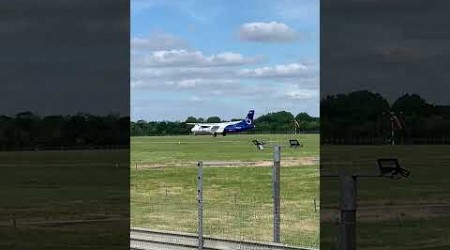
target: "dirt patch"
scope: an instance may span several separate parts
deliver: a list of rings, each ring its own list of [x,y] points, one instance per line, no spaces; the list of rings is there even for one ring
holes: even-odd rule
[[[204,161],[202,166],[209,167],[243,167],[247,166],[264,167],[269,167],[273,165],[273,161],[267,160],[260,160],[258,161]],[[148,168],[157,169],[163,169],[167,167],[177,166],[180,167],[193,167],[197,165],[197,162],[180,162],[158,163],[139,162],[131,163],[131,168],[142,169]],[[319,157],[300,157],[298,158],[287,158],[281,159],[281,166],[283,167],[304,166],[319,165]]]
[[[300,158],[285,158],[281,160],[281,167],[303,166],[318,165],[319,163],[319,157],[302,157]],[[273,165],[273,161],[259,161],[255,162],[255,166],[257,166],[268,167]]]

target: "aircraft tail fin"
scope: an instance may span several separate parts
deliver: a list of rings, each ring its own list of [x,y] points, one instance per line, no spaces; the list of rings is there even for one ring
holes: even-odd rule
[[[253,124],[254,112],[254,110],[250,110],[247,115],[245,119],[243,120],[249,125]]]

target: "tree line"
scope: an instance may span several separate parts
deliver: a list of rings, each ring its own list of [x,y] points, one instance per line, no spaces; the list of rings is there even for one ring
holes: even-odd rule
[[[417,94],[405,94],[397,99],[391,104],[379,94],[368,91],[357,91],[347,94],[329,95],[321,100],[321,116],[322,120],[321,133],[321,137],[322,143],[339,144],[378,144],[389,143],[391,139],[392,128],[394,131],[394,141],[397,143],[450,143],[450,106],[434,105],[429,103]],[[391,124],[391,114],[395,115],[396,119]]]
[[[296,127],[294,120],[298,121],[298,125],[297,132],[306,132],[310,133],[315,132],[319,133],[320,125],[320,118],[311,116],[304,112],[300,113],[294,116],[291,112],[281,111],[279,112],[274,112],[263,115],[255,119],[254,122],[256,126],[255,131],[251,131],[246,133],[294,133]],[[192,127],[193,126],[186,123],[199,123],[206,122],[211,123],[220,122],[224,122],[227,120],[223,120],[218,116],[213,116],[206,118],[189,116],[185,121],[150,121],[140,120],[131,122],[131,136],[147,136],[170,135],[185,135],[189,134]],[[231,119],[231,121],[241,121],[242,119]]]
[[[0,150],[24,150],[57,149],[90,148],[107,147],[128,147],[129,143],[129,133],[130,121],[129,117],[120,117],[116,115],[97,116],[88,114],[66,115],[67,116],[58,115],[41,117],[30,112],[23,112],[13,116],[0,116]]]
[[[399,124],[394,127],[394,140],[398,143],[450,143],[450,106],[436,105],[429,103],[417,94],[405,94],[390,104],[382,95],[368,91],[358,91],[347,94],[328,95],[321,100],[321,118],[311,116],[303,112],[296,115],[285,111],[269,113],[255,119],[256,129],[248,133],[293,133],[295,128],[295,119],[298,123],[297,131],[303,133],[320,132],[322,143],[367,144],[381,144],[389,142],[391,138],[392,125],[389,115],[392,111],[398,118]],[[118,146],[129,147],[129,136],[178,135],[189,134],[191,126],[186,123],[207,122],[220,122],[225,121],[216,116],[205,118],[189,116],[185,121],[130,121],[129,117],[120,117],[116,115],[97,116],[89,114],[59,115],[41,117],[30,112],[23,112],[13,116],[0,116],[0,150],[42,149],[47,148],[64,148]]]

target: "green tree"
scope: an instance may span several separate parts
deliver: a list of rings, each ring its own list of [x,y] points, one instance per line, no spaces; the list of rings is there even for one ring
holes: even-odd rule
[[[188,123],[197,123],[198,121],[196,120],[198,119],[192,116],[189,116],[186,120],[185,122]]]
[[[294,116],[289,112],[284,111],[280,111],[280,112],[269,113],[261,116],[256,119],[255,118],[256,129],[257,131],[272,132],[274,133],[279,132],[284,132],[293,131],[293,124]]]
[[[216,116],[211,117],[207,118],[207,122],[210,123],[220,123],[221,121],[220,117]]]
[[[399,98],[394,102],[392,106],[392,110],[398,113],[401,112],[405,115],[407,116],[411,116],[415,115],[420,116],[425,116],[425,117],[433,115],[433,106],[427,103],[424,99],[419,96],[415,94],[409,95],[411,94],[405,94]]]
[[[297,121],[302,122],[307,122],[314,121],[315,119],[305,112],[302,112],[298,114],[297,115],[295,118]]]
[[[367,91],[358,91],[347,94],[340,94],[327,97],[321,100],[321,114],[322,118],[321,125],[321,137],[325,139],[335,139],[351,141],[352,140],[359,140],[362,138],[376,138],[381,139],[386,137],[389,127],[388,121],[382,116],[383,112],[389,111],[390,107],[388,102],[381,95]]]

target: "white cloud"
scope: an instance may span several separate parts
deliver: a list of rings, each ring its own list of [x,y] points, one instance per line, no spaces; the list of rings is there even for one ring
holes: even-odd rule
[[[132,38],[131,43],[131,50],[161,50],[180,49],[187,48],[187,43],[182,39],[166,33],[159,32],[150,35],[149,37],[138,37]]]
[[[239,32],[239,36],[241,40],[247,41],[260,42],[290,42],[294,41],[298,38],[298,34],[292,29],[283,23],[275,22],[263,23],[265,22],[253,22],[241,25]]]
[[[200,80],[198,79],[185,79],[187,80],[182,80],[178,82],[175,82],[176,85],[181,88],[187,88],[187,89],[191,88],[195,88],[200,82]]]
[[[316,96],[316,93],[312,92],[308,90],[299,91],[294,90],[286,92],[285,96],[291,99],[295,99],[300,100],[310,99]]]
[[[148,80],[140,78],[136,78],[131,81],[132,88],[149,89],[155,90],[172,91],[192,91],[205,92],[213,90],[234,89],[240,89],[241,86],[238,80],[232,79],[212,79],[192,78],[177,80],[164,80],[158,79]]]
[[[193,96],[189,98],[189,101],[194,103],[198,103],[203,101],[204,99],[201,98],[197,96]]]
[[[266,53],[270,62],[264,59],[264,64],[256,64],[263,61],[260,57],[250,54],[245,50],[226,49],[213,51],[216,47],[208,46],[209,50],[203,50],[202,43],[192,43],[188,38],[204,36],[202,25],[211,23],[226,13],[223,8],[214,1],[206,3],[188,0],[180,2],[157,0],[132,0],[132,14],[142,17],[149,13],[140,10],[159,11],[164,10],[176,12],[178,17],[186,21],[185,32],[191,32],[186,37],[176,33],[167,33],[155,30],[157,27],[151,26],[153,32],[148,35],[133,36],[131,43],[131,85],[132,117],[150,120],[183,120],[189,115],[208,117],[216,114],[226,119],[244,116],[249,109],[255,109],[258,116],[268,112],[284,110],[298,113],[299,108],[313,111],[313,115],[318,113],[316,93],[318,93],[318,70],[316,62],[308,65],[300,50],[296,52],[279,50],[280,56],[272,58]],[[300,4],[296,1],[281,0],[291,4],[295,9],[276,2],[266,5],[273,15],[267,16],[268,20],[245,23],[239,23],[234,30],[234,35],[244,41],[267,43],[284,43],[295,42],[310,30],[310,18],[304,18],[303,14],[315,16],[304,3],[312,0],[302,0]],[[301,17],[296,15],[300,9],[303,11]],[[283,56],[287,53],[294,54],[293,56]],[[138,100],[150,100],[144,103]],[[175,106],[177,111],[172,111]]]
[[[175,81],[169,81],[165,83],[169,85],[173,86],[179,89],[192,89],[190,90],[197,89],[205,90],[216,89],[220,89],[228,87],[237,87],[238,83],[237,81],[230,79],[219,79],[215,80],[205,79],[183,79],[185,80]]]
[[[149,55],[140,58],[136,58],[135,62],[143,65],[141,66],[154,67],[205,67],[228,66],[237,66],[257,63],[261,61],[261,59],[257,57],[247,58],[238,53],[230,52],[225,52],[214,55],[207,56],[199,51],[192,51],[181,49],[179,50],[164,50],[154,51]]]
[[[140,67],[142,68],[132,67],[131,72],[131,81],[135,80],[158,81],[178,81],[188,79],[195,79],[199,78],[204,79],[211,79],[211,80],[235,78],[236,72],[230,68],[218,67],[209,68],[201,67],[180,67],[156,68],[148,67],[149,68]]]
[[[206,97],[210,97],[214,96],[222,98],[236,97],[253,98],[260,96],[266,96],[275,94],[278,87],[269,83],[247,84],[237,77],[233,78],[186,78],[178,80],[163,80],[159,78],[153,79],[136,78],[131,80],[132,91],[159,91],[171,93],[175,92],[179,93],[183,92],[188,93],[194,93],[199,96]]]
[[[298,85],[292,84],[293,85],[289,85],[282,91],[281,96],[293,100],[301,100],[318,99],[319,95],[319,90],[316,85],[316,89],[304,89],[299,87]]]
[[[245,69],[240,71],[240,75],[248,77],[259,78],[288,78],[301,76],[302,74],[307,72],[309,68],[303,64],[295,63],[283,65],[278,65],[271,67],[264,67],[253,69]]]

